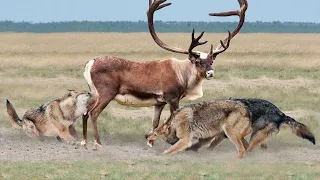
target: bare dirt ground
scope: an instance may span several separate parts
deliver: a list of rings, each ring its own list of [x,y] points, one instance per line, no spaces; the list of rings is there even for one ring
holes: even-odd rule
[[[133,142],[125,142],[111,134],[106,134],[102,135],[102,142],[104,146],[96,150],[93,148],[92,139],[88,144],[88,148],[86,149],[65,141],[60,143],[54,138],[47,138],[42,142],[28,137],[20,130],[16,130],[9,128],[0,128],[0,161],[26,161],[30,162],[39,161],[110,161],[118,161],[153,160],[172,158],[176,160],[186,160],[204,162],[221,162],[238,161],[236,158],[236,147],[227,140],[215,149],[211,151],[202,148],[198,153],[186,151],[171,156],[161,156],[160,153],[170,146],[159,140],[152,149],[147,146],[141,131],[141,140]],[[256,149],[245,157],[242,161],[247,162],[269,162],[267,163],[304,162],[309,163],[313,161],[320,161],[320,150],[318,145],[315,146],[306,141],[302,143],[288,142],[278,141],[277,139],[269,141],[267,150]],[[130,133],[124,136],[130,136]]]
[[[146,144],[144,137],[145,132],[138,132],[142,135],[138,140],[129,142],[122,140],[126,137],[131,137],[130,133],[123,132],[123,137],[120,138],[113,134],[101,134],[103,146],[96,150],[93,148],[92,137],[88,143],[88,149],[79,146],[65,141],[60,143],[54,138],[47,138],[42,142],[28,137],[20,130],[16,130],[9,127],[2,127],[0,130],[0,161],[65,161],[124,161],[169,159],[205,162],[223,162],[238,161],[236,158],[236,148],[230,141],[226,140],[219,146],[215,149],[211,151],[202,148],[198,153],[194,152],[181,152],[177,154],[169,156],[161,156],[160,153],[170,146],[159,139],[153,148],[149,148]],[[292,137],[297,139],[297,141],[290,141],[279,139],[273,139],[268,142],[269,149],[263,150],[257,148],[246,156],[242,161],[247,162],[266,162],[270,163],[303,162],[309,163],[313,161],[320,161],[320,150],[319,145],[314,145],[297,137]],[[298,84],[306,86],[317,86],[314,82],[307,79],[283,80],[279,80],[267,78],[247,80],[238,79],[225,82],[217,80],[209,82],[211,87],[219,87],[221,91],[227,89],[231,86],[243,86],[247,88],[251,88],[264,86],[285,87],[287,88]],[[146,117],[151,119],[153,113],[152,108],[126,109],[118,106],[110,105],[107,110],[115,117],[120,118],[130,121],[138,117]],[[313,111],[299,110],[284,112],[296,118],[308,116]],[[80,80],[59,77],[55,79],[50,80],[49,84],[57,84],[63,81],[70,81],[81,84]],[[13,82],[18,83],[26,83],[27,79],[17,79]],[[12,80],[8,78],[3,78],[2,83]],[[170,114],[166,110],[162,116],[166,117]],[[81,136],[81,129],[78,129],[79,136]],[[37,83],[43,79],[36,79]],[[30,84],[36,81],[30,80]],[[290,136],[295,136],[291,133]]]

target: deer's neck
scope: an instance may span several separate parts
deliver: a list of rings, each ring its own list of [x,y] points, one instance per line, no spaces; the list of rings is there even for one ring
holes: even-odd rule
[[[194,100],[199,98],[203,96],[203,88],[202,90],[203,79],[199,74],[195,65],[196,64],[191,63],[190,60],[182,60],[172,59],[172,66],[175,71],[180,84],[184,87],[186,88],[185,97],[186,98],[190,100]]]
[[[191,87],[199,83],[203,78],[200,77],[197,71],[195,64],[191,63],[190,60],[186,59],[187,60],[180,60],[173,58],[172,61],[172,66],[176,73],[178,79],[180,83],[181,84],[186,87]]]

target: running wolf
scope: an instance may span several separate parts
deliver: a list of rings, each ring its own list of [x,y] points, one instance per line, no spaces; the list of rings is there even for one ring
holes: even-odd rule
[[[279,110],[275,105],[268,101],[261,99],[241,99],[232,98],[225,100],[218,100],[200,103],[186,106],[178,110],[148,136],[148,140],[154,140],[156,136],[159,136],[169,143],[174,145],[167,150],[162,154],[167,154],[177,152],[187,148],[189,149],[196,150],[206,144],[210,144],[209,147],[212,148],[218,145],[224,138],[229,138],[236,146],[238,150],[238,158],[242,158],[243,154],[251,150],[257,145],[264,145],[267,140],[278,133],[282,124],[287,124],[291,128],[293,133],[302,138],[306,139],[315,144],[315,140],[314,136],[307,126],[296,121]],[[244,138],[251,130],[251,137],[248,144]],[[243,107],[247,111],[244,113]],[[249,119],[249,123],[245,122]]]

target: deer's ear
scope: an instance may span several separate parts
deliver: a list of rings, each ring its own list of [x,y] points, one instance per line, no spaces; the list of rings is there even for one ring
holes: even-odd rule
[[[200,57],[200,55],[196,54],[189,54],[189,58],[188,58],[194,65],[196,62]]]

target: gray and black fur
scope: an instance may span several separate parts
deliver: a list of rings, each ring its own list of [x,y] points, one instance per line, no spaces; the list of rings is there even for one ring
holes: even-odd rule
[[[231,133],[237,136],[237,131],[243,127],[251,128],[251,135],[249,143],[243,138],[247,134],[241,134],[241,141],[247,152],[254,148],[256,145],[260,145],[262,148],[266,148],[265,142],[278,133],[282,124],[286,124],[291,128],[293,133],[298,136],[309,141],[314,144],[316,143],[315,138],[313,134],[308,127],[301,123],[286,115],[277,107],[272,103],[266,100],[261,99],[247,98],[242,99],[238,98],[229,98],[229,99],[210,101],[184,106],[173,113],[166,122],[154,131],[162,136],[160,137],[170,144],[177,144],[180,140],[177,130],[184,131],[192,135],[193,141],[195,137],[197,141],[187,148],[187,150],[197,150],[204,145],[209,144],[209,148],[213,148],[218,145],[226,138],[230,138]],[[229,114],[240,110],[241,108],[246,110],[246,111],[242,110],[243,113],[238,114],[236,118],[242,118],[242,120],[231,121]],[[218,131],[207,136],[201,135],[209,132],[214,132],[212,129],[221,127],[225,127],[228,125],[231,131]],[[183,114],[188,114],[188,108],[191,115],[187,116],[183,116]],[[246,124],[245,116],[247,118],[250,124]],[[152,132],[149,136],[148,140],[152,139]],[[182,126],[186,126],[180,122],[188,124],[187,128]],[[247,111],[249,115],[244,114]],[[221,122],[225,122],[224,126]],[[238,157],[242,157],[241,153]],[[166,125],[169,128],[165,128]]]
[[[238,98],[231,98],[229,100],[238,101],[244,104],[248,109],[251,113],[252,117],[252,131],[251,140],[257,133],[257,132],[265,128],[270,124],[274,127],[269,133],[275,132],[278,133],[279,129],[282,124],[287,124],[292,129],[293,133],[300,137],[309,141],[314,144],[316,143],[315,138],[308,127],[303,124],[298,122],[294,119],[286,115],[277,107],[272,103],[268,101],[263,99],[247,98],[242,99]]]

